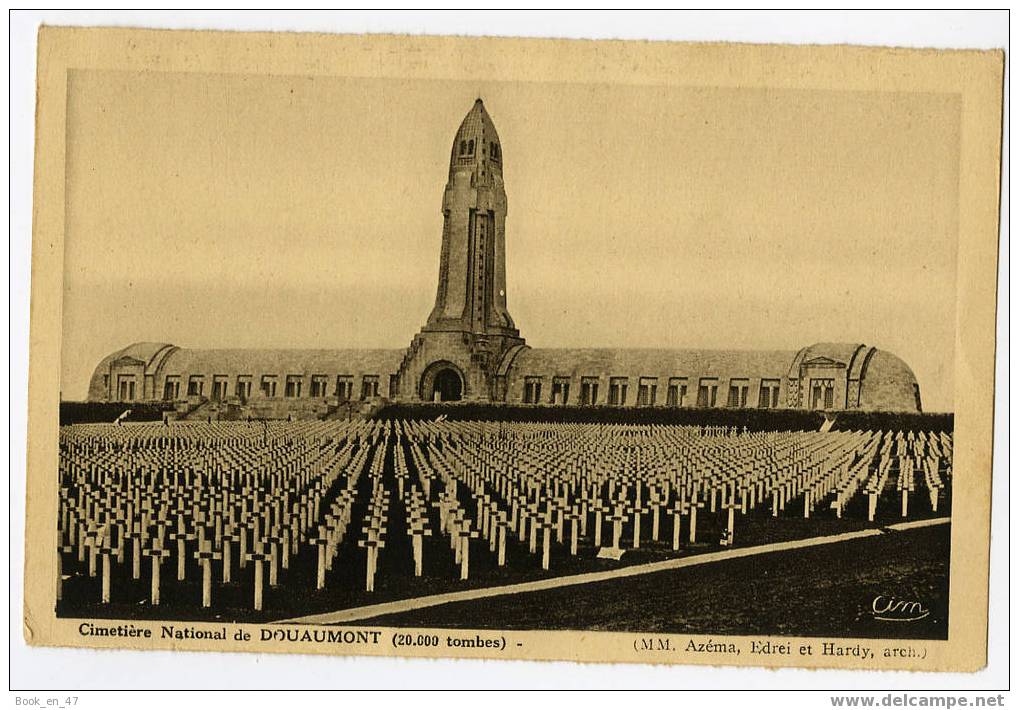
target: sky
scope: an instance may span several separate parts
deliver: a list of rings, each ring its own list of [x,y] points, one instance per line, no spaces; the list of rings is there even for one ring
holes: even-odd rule
[[[477,96],[483,99],[501,137],[508,204],[506,235],[509,310],[522,334],[534,347],[643,347],[795,350],[820,340],[861,342],[894,352],[913,367],[928,411],[952,410],[961,105],[953,94],[516,82],[510,83],[249,75],[82,71],[68,75],[65,272],[61,379],[63,399],[84,399],[89,378],[100,358],[135,341],[164,341],[184,347],[407,347],[434,304],[442,226],[441,205],[453,135]]]

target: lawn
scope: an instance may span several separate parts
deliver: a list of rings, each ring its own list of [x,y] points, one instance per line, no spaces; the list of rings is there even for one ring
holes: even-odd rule
[[[444,605],[357,622],[384,626],[489,629],[549,629],[680,633],[947,639],[950,526],[941,525],[805,549],[779,552],[591,584]],[[927,618],[908,623],[876,620],[871,612],[873,599],[879,595],[920,602],[931,611]]]

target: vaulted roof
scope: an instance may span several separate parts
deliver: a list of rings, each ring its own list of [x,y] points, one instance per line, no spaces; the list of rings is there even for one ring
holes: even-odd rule
[[[398,371],[404,351],[385,349],[302,349],[286,350],[264,349],[178,349],[166,362],[161,374],[253,375],[272,374],[284,375],[345,374],[375,374],[387,376]]]
[[[662,349],[555,349],[527,348],[520,352],[510,366],[515,375],[567,375],[581,377],[587,375],[719,377],[764,377],[781,378],[785,376],[797,351]]]

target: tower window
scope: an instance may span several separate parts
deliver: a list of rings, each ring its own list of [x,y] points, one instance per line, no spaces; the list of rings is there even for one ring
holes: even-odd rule
[[[368,400],[379,396],[379,375],[364,375],[362,381],[361,400]]]
[[[541,393],[541,376],[528,376],[524,378],[524,403],[529,404],[536,404],[540,401]]]
[[[608,404],[616,406],[624,406],[626,403],[627,389],[627,377],[611,377],[609,381],[609,395]]]
[[[812,378],[810,381],[810,399],[811,409],[832,409],[834,405],[834,379],[828,378]]]
[[[641,377],[638,382],[638,397],[637,402],[638,406],[654,406],[656,402],[657,382],[657,378],[649,377]]]
[[[312,397],[318,398],[327,396],[327,381],[328,379],[326,375],[312,375],[311,382],[311,389],[310,393]]]
[[[164,385],[164,395],[163,397],[165,401],[174,401],[180,398],[180,376],[167,376]]]
[[[729,380],[729,386],[727,406],[733,408],[746,408],[749,386],[749,380],[745,378],[734,378]]]
[[[598,402],[598,377],[590,376],[581,378],[581,404],[586,405],[596,405]]]
[[[697,402],[697,407],[712,407],[716,406],[718,383],[718,378],[702,378],[699,383]]]
[[[681,407],[685,406],[685,399],[687,392],[687,378],[674,377],[669,379],[667,395],[667,406],[672,407]]]
[[[243,400],[249,399],[251,395],[252,379],[252,375],[239,375],[236,380],[235,387],[235,396]]]
[[[267,398],[272,398],[276,397],[277,383],[277,376],[273,375],[263,375],[260,388],[263,396]]]
[[[203,396],[204,384],[204,377],[200,375],[191,375],[188,382],[187,396],[192,397],[199,397]]]
[[[118,375],[118,399],[123,402],[134,401],[136,392],[136,377],[133,375]]]
[[[499,147],[497,143],[493,142],[490,145],[490,155],[492,160],[496,161],[500,161]]]
[[[780,380],[776,379],[761,379],[758,408],[778,408],[779,404]]]
[[[465,154],[466,152],[467,146],[467,142],[463,140],[460,143],[460,148],[459,152],[461,156]]]
[[[303,377],[300,375],[287,375],[285,386],[285,397],[290,398],[297,398],[301,397],[303,382]]]
[[[468,155],[473,155],[474,153],[474,140],[472,139],[468,141],[467,150]]]
[[[336,396],[340,402],[346,402],[352,399],[353,389],[353,377],[349,375],[337,375],[336,380]]]
[[[554,377],[552,384],[552,404],[567,404],[569,400],[570,377]]]
[[[214,375],[212,381],[212,399],[215,401],[221,401],[227,398],[228,376],[224,375]]]

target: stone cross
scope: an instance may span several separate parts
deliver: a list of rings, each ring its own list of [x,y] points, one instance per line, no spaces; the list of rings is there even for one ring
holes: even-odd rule
[[[202,569],[202,605],[205,609],[211,606],[212,566],[212,561],[221,559],[223,554],[212,551],[212,543],[208,540],[203,540],[199,548],[193,555]]]
[[[697,523],[697,519],[698,509],[704,507],[704,503],[700,502],[696,496],[688,503],[689,507],[689,515],[690,525],[689,542],[692,544],[696,543]]]
[[[722,505],[727,511],[727,526],[722,535],[721,544],[723,546],[731,547],[734,543],[734,531],[735,511],[741,506],[736,502],[734,494]]]
[[[590,509],[595,515],[595,524],[593,540],[593,544],[596,548],[602,546],[602,531],[603,515],[612,511],[611,507],[598,500],[591,504]]]
[[[673,516],[673,528],[672,551],[678,551],[680,547],[681,527],[682,516],[687,513],[689,506],[682,500],[678,500],[673,506],[666,511]]]
[[[632,545],[633,549],[638,549],[640,545],[641,519],[642,515],[651,511],[648,507],[638,503],[627,508],[627,511],[633,515],[634,524],[633,529],[633,540]]]
[[[423,570],[423,537],[431,536],[432,532],[428,527],[426,519],[414,517],[408,523],[409,528],[408,533],[412,538],[412,552],[414,564],[415,576],[421,577]]]
[[[309,542],[317,547],[316,588],[319,591],[325,587],[327,546],[329,547],[331,542],[324,526],[319,525],[319,537],[310,539]]]
[[[222,566],[222,580],[224,584],[230,584],[232,575],[232,550],[233,542],[238,541],[243,539],[243,533],[239,534],[235,531],[233,525],[228,524],[224,529],[220,537]]]
[[[469,571],[469,564],[470,540],[479,538],[479,530],[471,530],[470,521],[466,519],[462,519],[458,524],[456,535],[459,539],[460,549],[460,579],[463,581],[468,579]]]
[[[542,569],[548,570],[550,565],[551,532],[557,526],[554,521],[546,519],[536,519],[534,524],[536,528],[541,530],[542,534]]]
[[[580,523],[584,517],[576,505],[566,514],[565,518],[570,524],[570,555],[575,557],[578,553],[578,543]]]
[[[506,545],[508,530],[511,529],[511,523],[507,518],[505,512],[500,511],[496,520],[495,525],[497,529],[497,536],[498,540],[497,545],[498,550],[497,557],[497,564],[501,567],[505,565],[506,549]]]
[[[625,505],[622,503],[616,503],[614,514],[606,518],[613,523],[613,549],[621,549],[622,526],[628,519],[625,513]]]
[[[63,578],[63,555],[72,553],[75,550],[73,545],[68,544],[58,546],[57,557],[56,594],[56,600],[59,601],[62,599]]]
[[[112,562],[111,556],[117,555],[122,546],[113,546],[111,538],[111,533],[108,528],[105,535],[102,538],[103,541],[98,551],[102,558],[102,576],[101,581],[102,589],[101,593],[102,603],[106,604],[110,602],[111,588]]]
[[[170,551],[163,548],[159,539],[157,538],[154,546],[144,551],[144,555],[151,557],[151,577],[150,598],[153,606],[158,606],[160,602],[160,568],[163,560],[170,556]]]
[[[367,592],[374,592],[375,578],[378,552],[385,546],[384,540],[376,536],[377,532],[369,530],[366,538],[358,541],[358,546],[366,549],[367,554],[366,569],[366,577],[365,588]]]
[[[261,611],[263,607],[264,577],[264,565],[272,556],[261,551],[252,551],[246,555],[246,561],[254,563],[253,598],[253,606],[256,611]]]
[[[195,533],[190,533],[185,531],[184,523],[182,517],[178,517],[178,526],[176,531],[168,534],[169,540],[177,542],[177,552],[176,556],[177,564],[177,577],[178,581],[184,581],[186,572],[185,564],[186,560],[186,541],[195,539]]]

